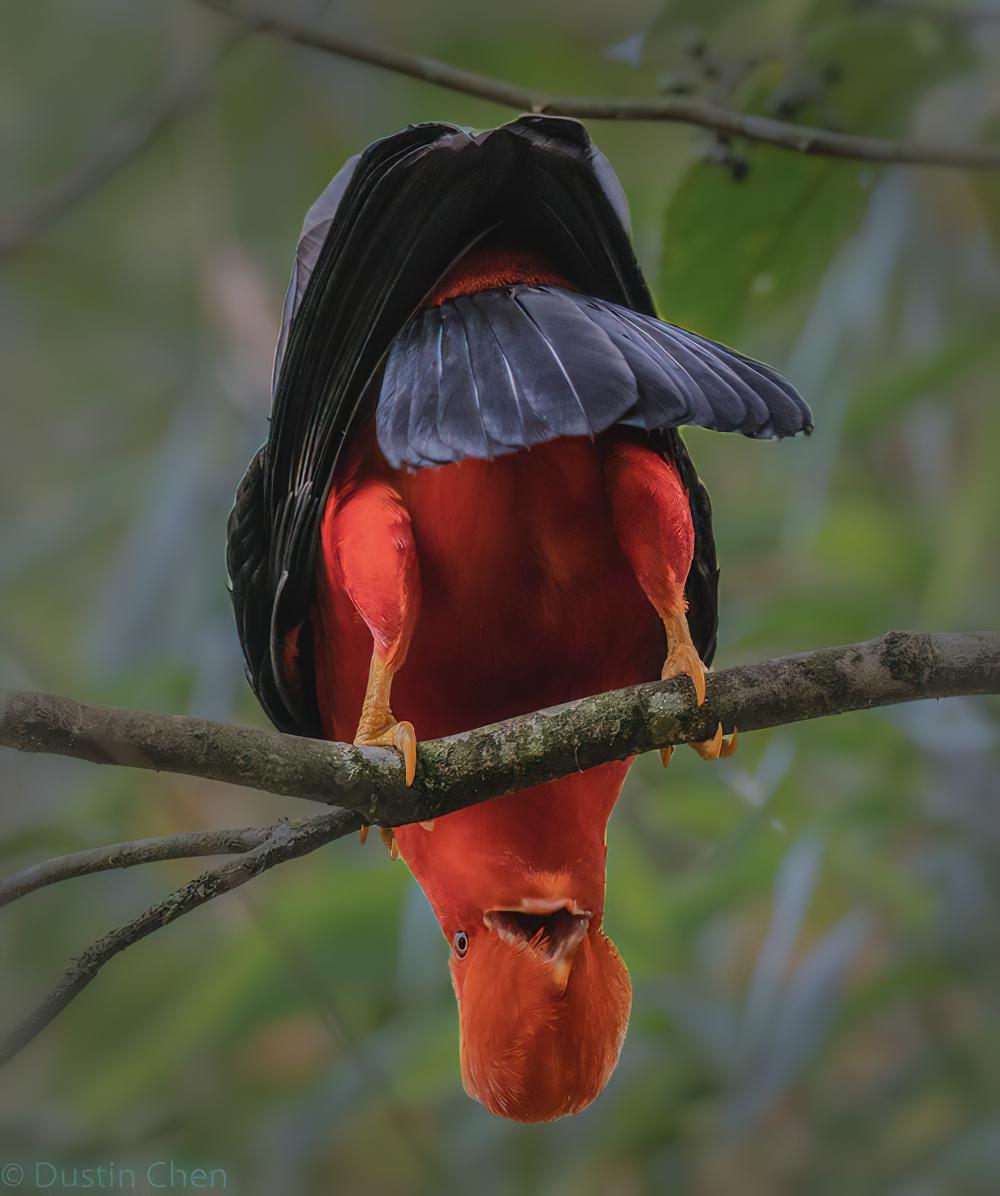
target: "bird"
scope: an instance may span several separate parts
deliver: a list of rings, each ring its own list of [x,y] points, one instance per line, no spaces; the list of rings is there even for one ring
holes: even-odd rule
[[[812,415],[794,387],[772,368],[659,318],[630,241],[627,200],[613,169],[579,121],[546,115],[529,115],[479,133],[447,122],[415,124],[374,142],[344,165],[306,214],[284,303],[267,439],[240,482],[228,524],[227,574],[249,682],[270,720],[284,732],[397,750],[408,786],[419,779],[418,739],[435,739],[569,700],[658,678],[687,678],[700,704],[716,645],[718,572],[710,500],[677,429],[689,425],[769,440],[812,431]],[[583,1110],[605,1089],[621,1052],[633,1000],[627,968],[604,927],[607,826],[631,762],[613,762],[436,818],[383,830],[392,855],[401,855],[426,897],[446,939],[459,1019],[461,1075],[466,1092],[496,1115],[524,1122],[548,1121]],[[707,760],[731,754],[736,740],[720,726],[709,741],[693,745]]]

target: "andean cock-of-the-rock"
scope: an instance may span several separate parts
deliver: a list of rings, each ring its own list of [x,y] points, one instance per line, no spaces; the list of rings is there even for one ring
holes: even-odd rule
[[[771,439],[811,431],[810,412],[794,389],[771,368],[659,319],[630,243],[626,198],[608,162],[575,120],[529,115],[480,134],[446,124],[418,124],[374,143],[343,167],[309,211],[298,246],[278,343],[269,435],[240,485],[229,527],[228,563],[237,622],[251,684],[269,717],[283,731],[398,749],[408,783],[418,774],[417,743],[601,691],[654,679],[687,676],[701,702],[716,640],[718,575],[709,501],[677,430],[683,424]],[[624,760],[386,833],[425,893],[447,941],[461,1029],[461,1070],[466,1090],[497,1115],[539,1122],[582,1110],[603,1090],[618,1060],[632,1004],[628,971],[603,927],[607,824],[631,762]],[[722,729],[696,748],[706,759],[728,754],[736,744]]]

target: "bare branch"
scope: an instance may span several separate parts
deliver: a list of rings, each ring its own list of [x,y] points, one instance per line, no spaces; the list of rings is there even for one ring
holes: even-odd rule
[[[21,211],[0,219],[0,260],[15,254],[44,234],[88,199],[155,142],[161,134],[199,106],[208,95],[214,74],[231,51],[255,31],[255,26],[250,23],[226,38],[203,64],[166,88],[141,117],[129,118],[119,124],[84,158],[63,175],[28,201]]]
[[[24,691],[9,691],[0,713],[0,746],[201,777],[352,809],[367,822],[389,826],[430,819],[481,801],[641,752],[709,737],[719,723],[747,731],[917,699],[1000,692],[1000,633],[946,633],[890,632],[879,639],[746,665],[709,674],[706,704],[695,706],[688,680],[649,683],[598,695],[420,745],[415,786],[406,788],[398,754],[383,748],[363,748],[186,717],[89,706],[68,698]]]
[[[136,917],[105,935],[72,961],[59,982],[38,1006],[0,1045],[0,1064],[7,1062],[35,1037],[77,996],[86,988],[106,963],[121,951],[211,900],[244,884],[262,872],[284,861],[302,856],[331,841],[359,828],[362,822],[356,815],[335,809],[295,825],[280,824],[272,829],[265,841],[239,858],[200,875]]]
[[[0,907],[36,890],[61,881],[102,871],[127,868],[142,864],[175,859],[243,853],[258,847],[283,824],[269,826],[191,832],[134,840],[81,851],[53,858],[25,868],[0,882]]]
[[[942,634],[892,632],[872,641],[761,662],[709,675],[705,706],[694,706],[687,681],[651,683],[599,695],[421,745],[415,787],[405,788],[396,754],[186,718],[87,706],[66,698],[9,690],[0,713],[0,744],[31,752],[49,752],[102,763],[128,764],[229,781],[296,797],[348,806],[301,822],[232,832],[231,850],[243,849],[242,836],[266,832],[266,838],[239,858],[202,875],[92,945],[69,965],[60,983],[0,1047],[0,1064],[21,1049],[85,988],[110,958],[178,917],[284,861],[301,856],[370,822],[394,825],[437,817],[453,810],[647,750],[707,738],[719,722],[747,731],[917,699],[1000,693],[1000,633]]]
[[[892,164],[978,169],[1000,169],[1000,147],[901,142],[810,127],[755,114],[744,113],[694,98],[681,96],[629,97],[560,96],[522,87],[428,57],[387,49],[303,24],[277,13],[246,12],[227,0],[198,0],[204,6],[241,21],[252,21],[256,29],[299,45],[308,46],[516,110],[587,119],[671,122],[699,127],[804,154]]]

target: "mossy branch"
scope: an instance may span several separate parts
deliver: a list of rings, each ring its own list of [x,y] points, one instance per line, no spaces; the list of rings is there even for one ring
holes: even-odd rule
[[[706,703],[696,707],[688,680],[649,683],[601,694],[420,745],[414,787],[405,787],[399,756],[389,750],[310,739],[200,719],[87,705],[69,698],[29,691],[6,691],[0,713],[0,746],[67,756],[89,761],[190,775],[350,809],[370,823],[391,826],[430,819],[472,804],[648,750],[709,738],[719,724],[745,732],[830,715],[918,699],[1000,692],[1000,633],[946,633],[890,632],[879,639],[763,661],[709,674]]]
[[[405,787],[400,759],[390,751],[308,739],[198,719],[91,706],[61,696],[7,690],[0,707],[0,746],[218,780],[339,807],[296,823],[167,837],[78,853],[23,871],[0,888],[9,901],[45,884],[105,868],[218,852],[243,854],[205,873],[104,937],[71,962],[59,984],[0,1047],[0,1063],[14,1055],[79,994],[113,956],[168,923],[281,862],[304,855],[369,823],[390,826],[432,819],[473,804],[649,750],[709,738],[718,725],[744,732],[911,700],[1000,693],[1000,633],[944,633],[892,632],[871,641],[763,661],[710,674],[705,705],[696,706],[688,680],[650,683],[594,696],[420,745],[415,786]]]

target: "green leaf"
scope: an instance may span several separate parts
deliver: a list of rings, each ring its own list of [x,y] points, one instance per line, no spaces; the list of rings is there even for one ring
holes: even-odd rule
[[[771,147],[746,147],[750,173],[740,182],[716,164],[704,161],[695,164],[681,181],[666,210],[659,298],[668,319],[724,341],[738,339],[748,320],[797,319],[836,251],[859,224],[877,176],[877,168],[849,161],[806,156]],[[821,104],[803,110],[797,120],[870,134],[901,135],[914,100],[962,62],[964,45],[956,31],[932,31],[924,21],[872,14],[838,20],[807,37],[801,70],[819,72],[834,65],[842,76]],[[758,77],[748,98],[749,109],[763,111],[766,105],[765,82]],[[771,86],[781,82],[771,71]]]

